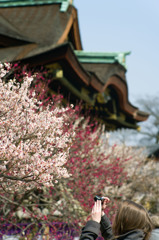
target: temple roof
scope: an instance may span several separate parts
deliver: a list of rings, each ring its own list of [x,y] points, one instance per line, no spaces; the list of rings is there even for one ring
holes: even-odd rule
[[[148,114],[141,111],[130,103],[128,99],[128,88],[126,78],[126,63],[125,58],[131,52],[108,53],[100,52],[86,52],[82,50],[77,11],[69,0],[24,0],[22,1],[4,0],[0,2],[0,61],[7,61],[12,62],[19,61],[23,64],[28,64],[32,67],[43,65],[49,68],[58,63],[59,67],[56,72],[62,72],[61,77],[55,76],[53,77],[64,88],[67,93],[71,92],[73,101],[77,98],[82,100],[90,106],[93,110],[98,109],[99,117],[106,122],[114,122],[117,127],[122,127],[137,128],[137,122],[144,121],[148,118]]]
[[[74,85],[78,84],[78,86],[86,86],[90,92],[95,92],[104,93],[106,89],[110,86],[114,88],[117,93],[117,96],[119,100],[119,104],[122,111],[135,121],[139,122],[147,119],[148,115],[147,113],[141,111],[136,107],[131,104],[128,99],[128,94],[127,83],[125,78],[125,74],[126,70],[117,60],[114,64],[106,63],[80,63],[80,62],[71,45],[66,42],[66,43],[59,45],[53,49],[31,57],[22,60],[22,63],[29,63],[33,67],[40,65],[48,65],[54,63],[59,62],[65,74],[66,78],[73,82],[72,84]],[[87,98],[87,100],[90,105],[95,105],[95,99],[91,98]],[[86,99],[84,98],[83,100],[81,96],[82,101]],[[106,99],[105,105],[107,101]]]
[[[5,47],[9,38],[11,41],[11,39],[24,41],[31,45],[33,43],[37,45],[34,48],[34,54],[32,51],[32,55],[38,54],[40,50],[43,46],[42,52],[46,49],[50,49],[54,46],[62,43],[68,39],[69,37],[73,45],[76,50],[80,50],[82,49],[80,36],[78,23],[77,12],[75,8],[70,4],[66,12],[61,12],[60,10],[64,3],[68,3],[68,1],[52,1],[38,1],[25,1],[23,2],[29,4],[22,6],[20,5],[22,1],[2,1],[6,4],[2,3],[0,5],[0,33],[5,39],[4,43],[0,40],[0,44],[5,44]],[[10,41],[8,46],[11,47],[13,46]],[[27,56],[28,52],[25,52],[26,56]],[[15,55],[15,59],[19,59]],[[46,4],[48,2],[51,4]],[[19,46],[17,43],[17,47]],[[55,23],[57,24],[50,24]]]

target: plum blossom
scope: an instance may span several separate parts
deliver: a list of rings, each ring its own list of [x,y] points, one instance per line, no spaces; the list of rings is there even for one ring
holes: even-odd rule
[[[8,191],[23,191],[24,189],[29,190],[36,187],[41,188],[41,186],[53,186],[55,181],[56,181],[62,177],[66,178],[69,177],[67,170],[62,166],[67,162],[73,131],[65,133],[63,130],[63,126],[67,117],[65,113],[67,109],[57,107],[50,111],[48,106],[45,110],[40,107],[42,103],[35,98],[34,92],[30,98],[30,86],[33,80],[33,77],[25,76],[22,83],[17,83],[16,79],[12,79],[6,82],[3,79],[8,72],[11,65],[5,63],[5,65],[0,63],[0,157],[1,161],[0,172],[0,178],[1,188],[2,188]]]

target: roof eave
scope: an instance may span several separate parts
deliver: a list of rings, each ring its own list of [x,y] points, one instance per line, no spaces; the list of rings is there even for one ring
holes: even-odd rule
[[[65,43],[47,52],[36,55],[22,60],[22,63],[28,63],[32,66],[43,64],[45,65],[54,62],[59,61],[64,61],[64,63],[65,67],[71,71],[76,77],[76,79],[78,79],[87,86],[92,86],[95,92],[96,91],[100,92],[104,92],[109,85],[114,84],[118,90],[119,92],[119,96],[123,98],[120,99],[121,108],[123,112],[135,121],[137,122],[144,121],[148,118],[148,114],[144,113],[140,111],[135,107],[129,103],[128,98],[128,92],[126,82],[119,78],[117,80],[115,76],[110,77],[108,82],[104,85],[100,81],[95,74],[88,73],[81,64],[78,59],[69,43]],[[97,90],[95,86],[99,86]]]

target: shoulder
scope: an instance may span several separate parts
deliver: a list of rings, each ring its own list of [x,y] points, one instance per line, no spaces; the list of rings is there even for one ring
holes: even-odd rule
[[[136,229],[138,230],[134,230],[122,235],[118,237],[118,240],[143,240],[144,238],[144,234],[142,230],[140,230]]]
[[[93,233],[95,233],[93,234],[99,235],[100,231],[100,224],[98,222],[91,220],[87,222],[85,226],[82,230],[83,234],[85,232],[90,233],[88,232]]]

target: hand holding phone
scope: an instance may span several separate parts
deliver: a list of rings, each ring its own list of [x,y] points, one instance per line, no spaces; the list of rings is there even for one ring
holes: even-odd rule
[[[111,200],[107,197],[101,197],[103,198],[102,201],[102,210],[106,209],[107,206],[110,201]]]

